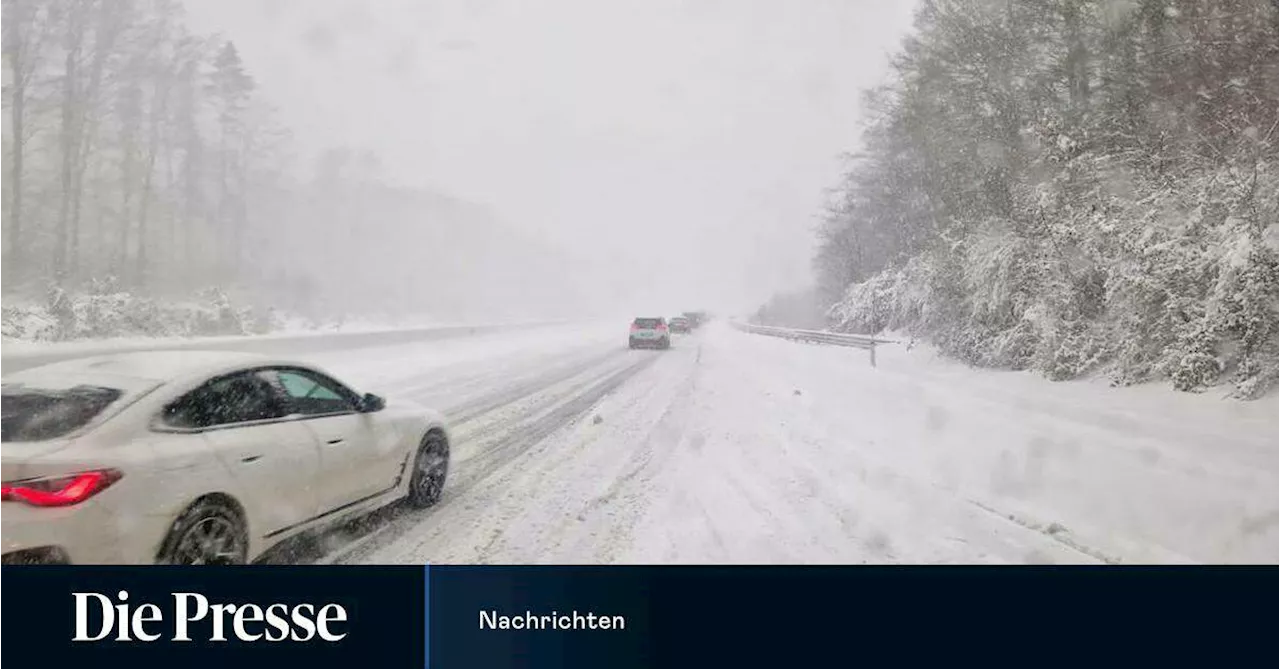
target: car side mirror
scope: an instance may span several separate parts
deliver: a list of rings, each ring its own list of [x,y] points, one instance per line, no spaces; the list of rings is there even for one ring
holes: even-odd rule
[[[361,401],[360,412],[367,413],[377,412],[384,409],[386,404],[384,398],[367,392],[363,397]]]

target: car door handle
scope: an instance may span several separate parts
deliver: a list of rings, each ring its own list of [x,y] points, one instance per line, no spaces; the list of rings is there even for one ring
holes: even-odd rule
[[[260,454],[254,455],[243,457],[241,460],[242,463],[252,463],[260,459],[263,456]]]
[[[345,440],[342,438],[336,438],[332,439],[326,440],[326,444],[331,445],[335,445],[343,442]]]

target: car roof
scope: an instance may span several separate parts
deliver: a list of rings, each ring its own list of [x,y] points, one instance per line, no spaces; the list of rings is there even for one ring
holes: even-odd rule
[[[53,363],[7,375],[5,380],[19,382],[28,377],[34,378],[53,376],[72,377],[77,376],[126,378],[159,382],[165,382],[193,376],[211,375],[244,367],[276,365],[287,366],[307,366],[294,361],[280,360],[258,354],[234,351],[190,350],[130,352],[92,356]]]

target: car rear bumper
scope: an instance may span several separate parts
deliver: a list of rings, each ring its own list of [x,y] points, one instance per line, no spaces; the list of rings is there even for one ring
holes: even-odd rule
[[[668,346],[670,340],[666,337],[660,338],[631,338],[629,342],[632,347],[641,348],[658,348]]]
[[[3,515],[0,519],[0,542],[3,554],[0,558],[2,563],[126,564],[151,563],[155,561],[154,548],[148,538],[155,534],[148,525],[164,522],[156,517],[122,518],[106,508],[91,501],[76,506],[56,508],[36,508],[17,502],[4,502]]]

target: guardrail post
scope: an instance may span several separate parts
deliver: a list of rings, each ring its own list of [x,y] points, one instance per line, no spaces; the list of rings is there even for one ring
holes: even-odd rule
[[[870,363],[873,368],[877,367],[876,366],[876,342],[874,338],[872,338],[869,349],[870,357]]]

